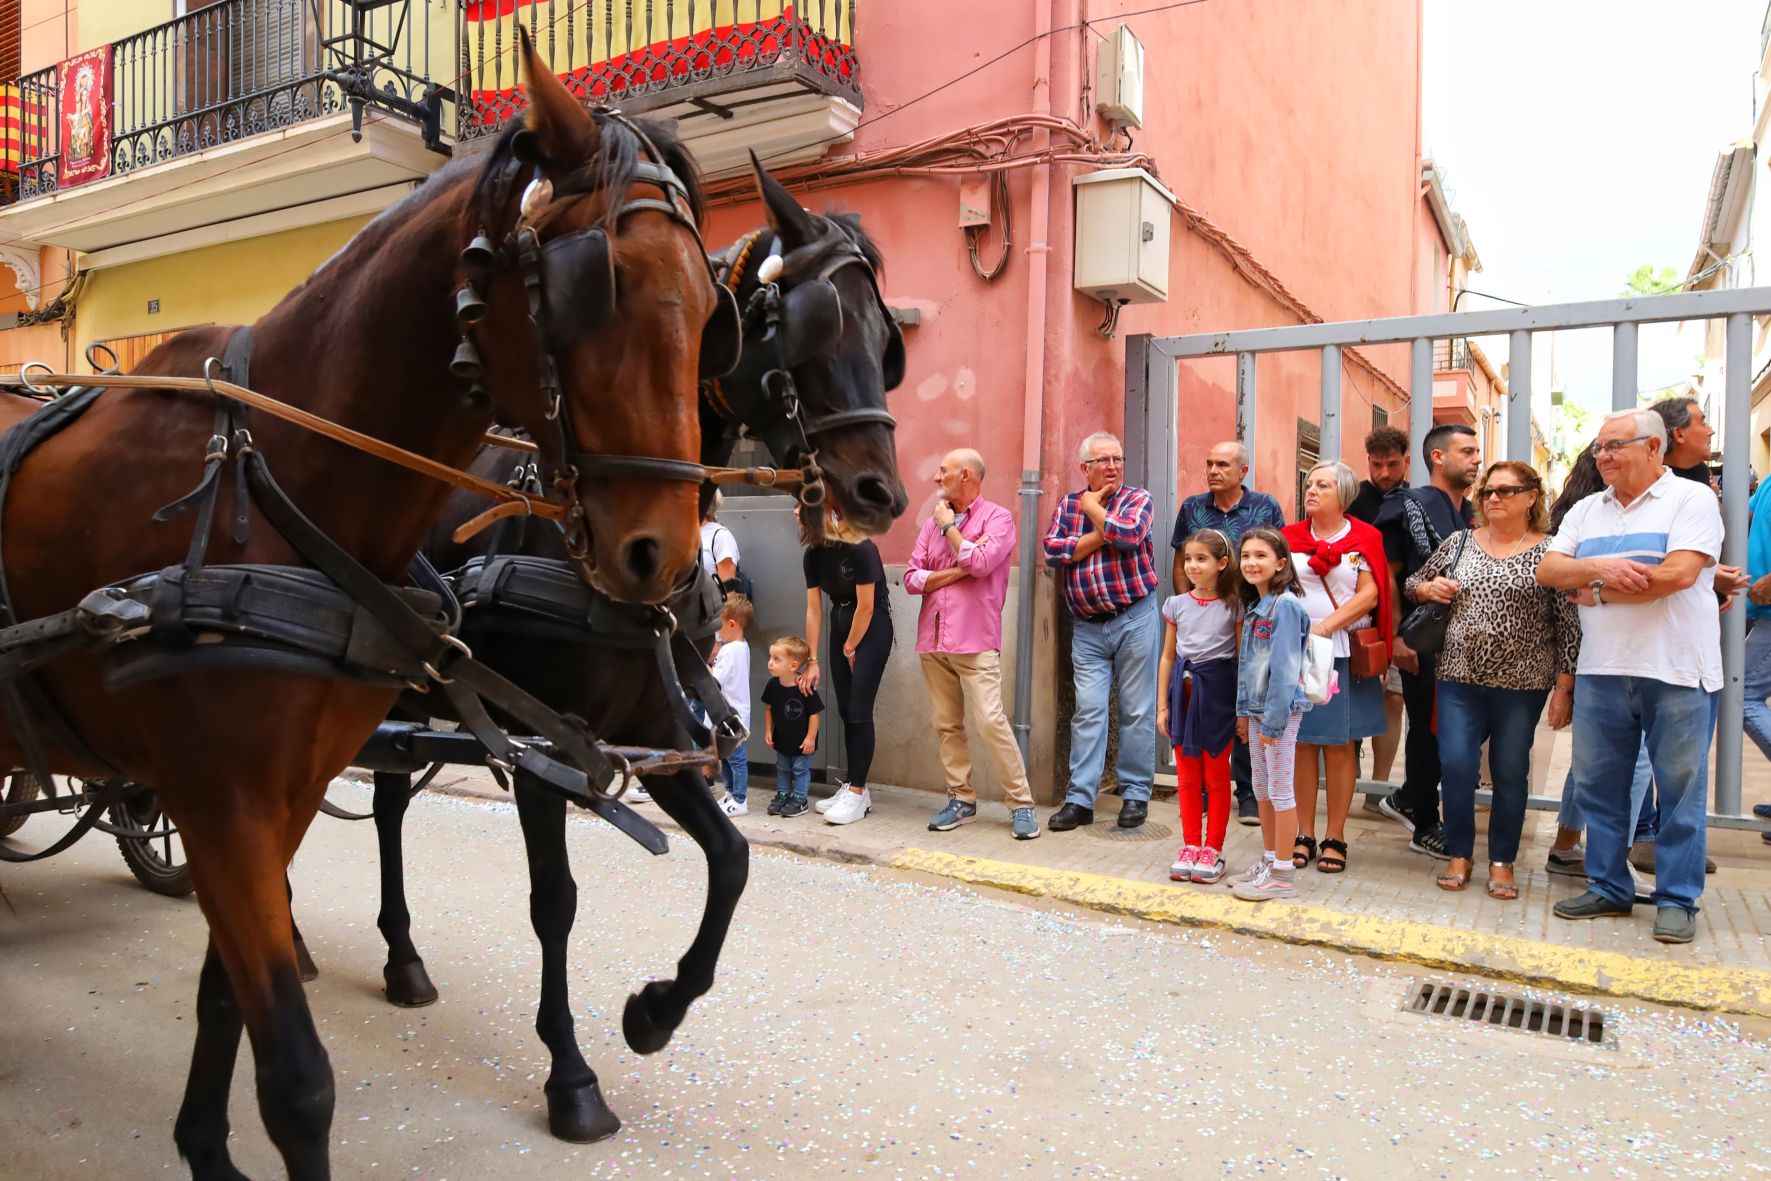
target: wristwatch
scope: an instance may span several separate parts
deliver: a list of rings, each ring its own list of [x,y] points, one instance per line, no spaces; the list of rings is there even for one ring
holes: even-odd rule
[[[951,522],[941,530],[943,537],[949,531],[957,528],[957,522]]]
[[[1589,585],[1592,592],[1593,600],[1595,606],[1602,606],[1603,602],[1601,592],[1604,585],[1604,581],[1601,577],[1593,580]]]

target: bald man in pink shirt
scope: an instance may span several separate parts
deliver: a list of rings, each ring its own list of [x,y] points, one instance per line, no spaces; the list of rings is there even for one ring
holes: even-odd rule
[[[1012,513],[981,496],[984,462],[976,450],[958,449],[945,456],[935,476],[943,495],[920,531],[904,577],[906,591],[923,597],[918,626],[917,648],[930,696],[950,800],[928,825],[931,831],[947,831],[972,821],[978,812],[964,718],[969,703],[1011,810],[1011,828],[1015,839],[1035,839],[1040,833],[1026,771],[1002,701],[1001,634],[1010,560],[1018,535]]]

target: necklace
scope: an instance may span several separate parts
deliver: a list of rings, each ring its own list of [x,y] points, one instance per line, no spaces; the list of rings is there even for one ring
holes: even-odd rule
[[[1527,531],[1514,541],[1510,550],[1505,555],[1491,554],[1497,561],[1508,561],[1527,548],[1524,544],[1529,537],[1529,531]],[[1491,526],[1485,529],[1490,545],[1497,544],[1497,540]]]

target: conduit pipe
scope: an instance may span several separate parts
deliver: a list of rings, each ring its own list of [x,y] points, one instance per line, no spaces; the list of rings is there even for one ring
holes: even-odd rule
[[[1019,492],[1021,515],[1013,723],[1024,765],[1030,765],[1030,743],[1037,574],[1040,564],[1043,413],[1046,394],[1045,359],[1052,163],[1042,163],[1031,170],[1029,232],[1026,250],[1028,267],[1022,471]],[[1049,33],[1036,41],[1032,85],[1032,110],[1036,118],[1051,116],[1052,37]],[[1076,22],[1057,10],[1073,8],[1078,0],[1054,0],[1047,12],[1051,27],[1066,27]],[[1049,146],[1050,132],[1042,129],[1034,132],[1036,151]]]

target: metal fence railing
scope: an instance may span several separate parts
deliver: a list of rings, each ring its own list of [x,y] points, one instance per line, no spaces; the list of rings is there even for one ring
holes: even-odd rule
[[[1745,567],[1747,546],[1752,383],[1751,354],[1754,317],[1771,315],[1771,287],[1708,291],[1551,306],[1515,308],[1166,337],[1134,336],[1128,342],[1128,404],[1175,407],[1176,361],[1213,356],[1236,356],[1237,419],[1242,440],[1254,454],[1258,356],[1271,353],[1314,352],[1319,355],[1321,388],[1319,453],[1326,459],[1342,456],[1342,349],[1403,343],[1411,346],[1409,435],[1412,441],[1413,483],[1426,482],[1423,440],[1433,423],[1433,380],[1438,343],[1485,336],[1508,337],[1510,382],[1502,412],[1507,457],[1532,461],[1531,385],[1533,337],[1537,332],[1595,328],[1609,328],[1613,337],[1612,405],[1619,410],[1638,406],[1637,331],[1641,324],[1723,319],[1725,326],[1725,403],[1721,507],[1726,531],[1721,562]],[[1764,823],[1742,814],[1745,610],[1735,609],[1722,616],[1723,687],[1718,709],[1711,825],[1763,829]],[[1139,446],[1149,452],[1136,460],[1145,471],[1172,470],[1172,444],[1154,439],[1127,440],[1128,455]],[[1559,801],[1533,797],[1532,807],[1555,809]]]

